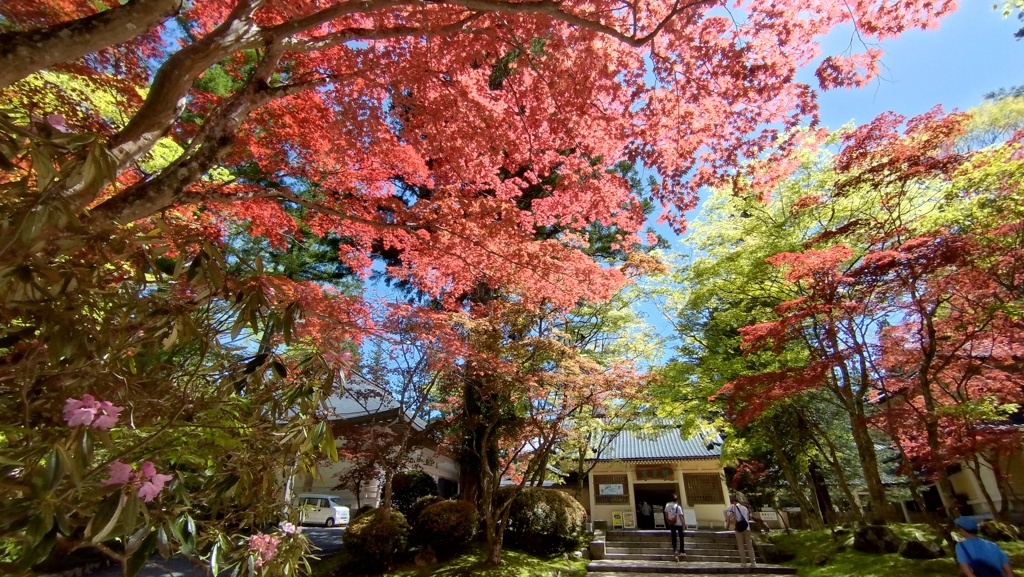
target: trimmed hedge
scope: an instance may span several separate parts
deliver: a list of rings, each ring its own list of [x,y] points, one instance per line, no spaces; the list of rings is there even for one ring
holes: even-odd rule
[[[429,495],[427,496],[421,497],[415,501],[410,511],[406,516],[407,520],[413,528],[417,525],[418,519],[423,510],[436,503],[445,501],[446,500],[436,495]]]
[[[369,512],[374,511],[376,508],[370,505],[363,505],[356,510],[353,514],[350,520],[350,523],[356,519],[364,515]]]
[[[422,510],[413,529],[413,539],[418,544],[432,547],[440,556],[451,555],[461,552],[470,544],[475,536],[478,523],[478,515],[474,505],[464,501],[446,501],[442,500],[429,505]]]
[[[409,526],[401,512],[392,510],[387,521],[380,519],[380,510],[374,510],[363,515],[350,523],[342,538],[343,545],[353,556],[359,559],[370,569],[388,569],[394,565],[396,557],[407,550],[409,534]]]
[[[521,490],[514,498],[505,532],[505,543],[532,554],[545,555],[574,551],[582,547],[585,537],[586,512],[581,504],[568,494],[557,490],[529,487]],[[501,504],[516,492],[514,487],[507,487],[499,490],[498,499]]]
[[[439,494],[437,482],[429,475],[421,471],[412,470],[394,475],[392,482],[392,506],[407,517],[411,515],[414,503],[422,497]]]

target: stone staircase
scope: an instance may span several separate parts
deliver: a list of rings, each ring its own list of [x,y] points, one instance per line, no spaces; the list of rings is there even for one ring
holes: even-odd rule
[[[603,556],[600,546],[596,548],[597,554],[587,568],[588,572],[597,573],[602,577],[642,573],[650,577],[684,574],[693,575],[753,574],[764,575],[789,575],[797,573],[793,568],[760,564],[753,568],[741,565],[734,535],[730,532],[692,531],[685,532],[685,557],[675,562],[672,550],[670,533],[666,530],[632,530],[628,531],[610,531],[603,535],[598,535],[597,539],[603,539]],[[596,549],[592,546],[592,554]]]

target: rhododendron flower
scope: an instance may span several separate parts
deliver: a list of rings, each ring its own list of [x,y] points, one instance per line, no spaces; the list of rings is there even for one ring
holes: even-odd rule
[[[110,464],[110,477],[102,481],[102,485],[126,485],[130,484],[138,488],[137,496],[147,502],[151,502],[163,489],[166,483],[174,478],[170,475],[157,473],[155,467],[151,461],[145,462],[138,472],[130,465],[119,461]]]
[[[256,553],[255,567],[259,568],[272,558],[280,541],[280,537],[260,533],[250,536],[250,549]]]
[[[110,464],[109,469],[110,477],[102,481],[102,485],[121,485],[131,483],[134,472],[133,467],[129,464],[118,461]]]
[[[284,522],[286,523],[282,523],[280,527],[282,531],[287,534],[295,534],[297,531],[295,525],[289,522]]]
[[[164,474],[157,473],[155,467],[152,462],[148,461],[142,466],[138,479],[142,482],[139,486],[138,496],[146,502],[150,502],[160,493],[167,482],[173,479],[173,476]]]
[[[104,430],[112,428],[116,423],[119,413],[124,409],[106,401],[97,401],[91,394],[84,394],[81,400],[70,398],[66,400],[64,411],[64,417],[69,427],[81,425],[90,426],[97,429]]]

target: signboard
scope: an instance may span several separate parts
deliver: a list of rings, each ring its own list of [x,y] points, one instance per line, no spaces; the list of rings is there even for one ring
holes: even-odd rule
[[[757,513],[762,521],[769,522],[767,521],[778,522],[779,520],[778,513],[773,511],[772,512],[762,511]]]
[[[602,484],[598,485],[598,495],[603,496],[621,496],[625,494],[624,485],[620,483],[613,483],[611,484]]]
[[[623,526],[623,516],[621,511],[613,511],[612,515],[613,529],[621,529]]]
[[[623,513],[623,525],[625,529],[636,529],[635,517],[633,511],[628,511]]]
[[[691,508],[683,508],[684,523],[686,527],[690,527],[697,528],[698,526],[696,514],[695,510]]]
[[[604,505],[630,505],[629,484],[629,479],[627,475],[623,474],[609,474],[607,475],[594,475],[592,479],[594,499],[595,504]]]
[[[669,480],[674,479],[674,472],[671,466],[667,465],[638,465],[635,470],[637,480]]]

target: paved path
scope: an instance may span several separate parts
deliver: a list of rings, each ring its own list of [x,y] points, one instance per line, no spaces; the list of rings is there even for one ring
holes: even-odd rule
[[[138,577],[206,577],[207,573],[204,569],[196,568],[188,560],[178,557],[166,561],[158,556],[154,556],[140,572]],[[316,547],[321,550],[315,552],[319,556],[324,556],[341,548],[341,537],[344,529],[339,527],[327,528],[306,526],[301,529]],[[90,577],[121,577],[120,568],[115,566],[107,569],[90,574]]]

